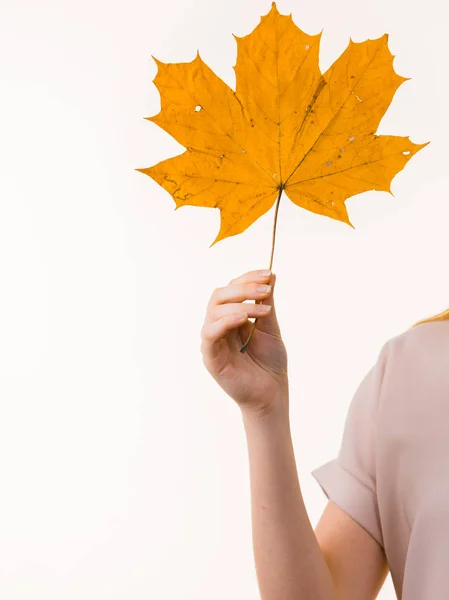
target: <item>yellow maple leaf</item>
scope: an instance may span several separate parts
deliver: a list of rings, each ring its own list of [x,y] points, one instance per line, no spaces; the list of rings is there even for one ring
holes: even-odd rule
[[[391,180],[416,152],[429,143],[415,144],[407,137],[374,134],[399,85],[409,79],[396,74],[392,65],[394,57],[388,49],[388,33],[377,39],[356,43],[351,38],[347,48],[323,75],[318,67],[321,33],[309,36],[295,25],[290,15],[280,15],[274,1],[270,10],[251,33],[242,37],[233,36],[237,41],[236,86],[235,92],[208,67],[198,53],[191,63],[163,63],[153,57],[158,67],[154,81],[161,96],[161,110],[157,115],[145,118],[161,127],[187,149],[183,154],[162,161],[154,166],[137,170],[151,177],[173,196],[177,209],[185,205],[220,208],[221,221],[219,233],[211,246],[224,238],[241,233],[270,209],[283,192],[293,203],[312,212],[345,222],[352,227],[345,204],[347,198],[368,190],[390,191]]]

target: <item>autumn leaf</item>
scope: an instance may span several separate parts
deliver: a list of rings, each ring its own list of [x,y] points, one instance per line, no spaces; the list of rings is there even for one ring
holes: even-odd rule
[[[137,170],[151,177],[173,196],[177,208],[187,205],[220,208],[220,229],[211,246],[223,239],[243,232],[276,203],[270,269],[273,261],[275,233],[279,203],[283,192],[296,205],[308,210],[346,223],[352,227],[345,204],[349,197],[371,190],[391,192],[391,181],[416,152],[429,143],[415,144],[407,137],[375,134],[380,122],[400,85],[409,79],[398,75],[393,68],[393,56],[388,49],[388,33],[377,39],[356,43],[351,39],[346,49],[323,75],[319,68],[319,46],[322,34],[308,35],[294,24],[291,15],[280,15],[274,1],[268,14],[261,17],[259,25],[248,35],[237,38],[237,57],[235,66],[236,86],[235,91],[220,79],[198,55],[189,63],[164,63],[153,57],[159,69],[154,80],[161,96],[161,110],[157,115],[145,118],[161,127],[187,149],[183,154],[162,161],[154,166]],[[251,333],[240,350],[244,352],[255,329],[257,318]]]
[[[173,196],[177,209],[185,205],[220,208],[220,231],[211,246],[223,239],[243,232],[271,208],[283,192],[294,204],[308,210],[346,223],[352,227],[345,204],[349,197],[371,190],[390,192],[391,181],[417,151],[429,143],[415,144],[407,137],[375,134],[379,123],[399,86],[408,79],[395,73],[388,45],[388,33],[377,39],[356,43],[351,38],[347,48],[323,75],[318,67],[321,33],[309,36],[295,25],[290,15],[280,15],[274,3],[251,34],[241,37],[234,36],[237,42],[236,87],[235,92],[207,66],[198,53],[191,63],[164,63],[154,58],[158,68],[154,82],[161,95],[161,110],[157,115],[145,118],[161,127],[187,149],[183,154],[162,161],[154,166],[137,170],[151,177]]]

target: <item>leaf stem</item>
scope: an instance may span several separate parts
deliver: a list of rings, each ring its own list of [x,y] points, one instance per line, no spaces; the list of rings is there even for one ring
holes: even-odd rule
[[[272,245],[270,261],[269,269],[272,269],[274,253],[276,229],[278,212],[281,197],[283,189],[284,189],[284,185],[280,185],[279,192],[277,199],[276,204],[274,221],[272,239]],[[254,331],[256,327],[257,319],[259,318],[256,318],[253,324],[253,327],[247,339],[243,345],[240,350],[241,353],[244,353],[252,337]],[[262,299],[259,303],[261,304],[263,301]]]

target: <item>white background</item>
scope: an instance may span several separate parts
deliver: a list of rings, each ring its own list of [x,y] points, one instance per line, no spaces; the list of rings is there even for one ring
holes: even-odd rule
[[[219,211],[188,206],[174,213],[174,199],[151,179],[137,170],[184,151],[174,138],[143,118],[160,112],[159,94],[153,82],[157,68],[150,54],[165,62],[190,62],[197,52],[233,88],[236,43],[231,34],[247,35],[270,9],[271,2],[184,0],[108,2],[101,0],[53,1],[1,0],[0,54],[0,597],[4,600],[129,600],[258,599],[251,541],[249,479],[246,444],[239,410],[203,367],[200,350],[200,331],[210,292],[247,270],[269,267],[274,208],[241,235],[228,238],[209,248],[219,229]],[[309,471],[337,455],[349,401],[386,340],[449,306],[447,275],[448,211],[447,32],[443,1],[429,0],[424,5],[405,0],[296,2],[283,0],[276,7],[310,35],[322,31],[320,65],[323,73],[349,43],[388,34],[396,72],[411,79],[398,89],[377,133],[409,136],[416,144],[430,141],[393,180],[391,194],[373,191],[350,198],[346,203],[355,231],[345,224],[298,208],[285,197],[280,206],[274,262],[277,313],[289,355],[292,429],[301,487],[312,524],[316,524],[327,500]],[[378,598],[395,598],[390,575]]]

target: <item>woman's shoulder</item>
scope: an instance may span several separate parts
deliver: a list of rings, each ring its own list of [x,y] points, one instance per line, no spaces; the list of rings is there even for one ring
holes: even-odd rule
[[[438,347],[442,344],[445,346],[449,344],[449,318],[442,320],[435,320],[423,321],[391,337],[387,342],[391,347],[421,351],[434,347]]]
[[[440,367],[445,369],[449,369],[449,319],[442,320],[426,321],[412,327],[395,335],[388,339],[386,345],[388,349],[388,363],[397,365],[396,367],[406,371],[408,375],[412,375],[414,369],[422,370],[431,366],[433,370]]]

